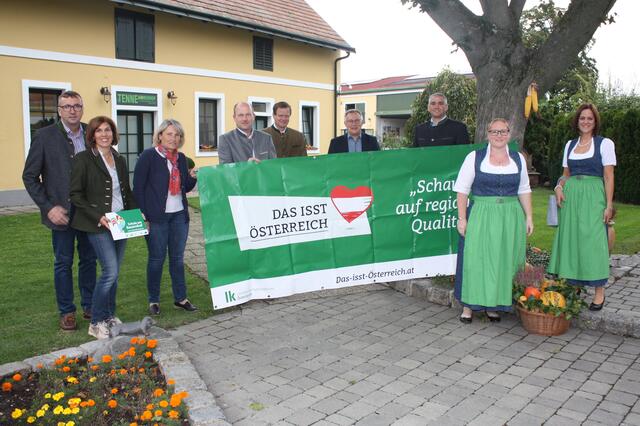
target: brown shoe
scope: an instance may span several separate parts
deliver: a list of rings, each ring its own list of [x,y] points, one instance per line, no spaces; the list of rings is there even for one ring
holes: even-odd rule
[[[60,326],[61,330],[66,331],[72,331],[76,330],[77,327],[75,314],[76,313],[72,312],[71,313],[63,314],[60,318]]]

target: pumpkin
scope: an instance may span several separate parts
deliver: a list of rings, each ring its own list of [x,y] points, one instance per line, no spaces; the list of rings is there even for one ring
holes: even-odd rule
[[[561,294],[557,292],[553,291],[547,291],[542,294],[541,299],[542,303],[546,306],[552,305],[551,306],[563,308],[566,307],[566,301],[565,297]]]
[[[541,297],[541,293],[540,289],[537,288],[532,286],[527,286],[524,291],[524,295],[527,299],[531,297],[535,297],[533,298],[538,299]]]

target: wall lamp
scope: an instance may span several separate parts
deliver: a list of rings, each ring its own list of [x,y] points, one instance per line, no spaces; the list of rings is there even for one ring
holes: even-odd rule
[[[105,86],[100,88],[100,94],[103,95],[104,100],[107,104],[110,101],[111,97],[111,93],[108,87]]]
[[[172,105],[176,106],[176,102],[178,98],[173,90],[172,90],[167,93],[167,98],[171,101]]]

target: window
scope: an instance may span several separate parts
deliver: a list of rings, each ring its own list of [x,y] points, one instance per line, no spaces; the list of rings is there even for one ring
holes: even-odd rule
[[[199,99],[199,148],[200,152],[212,152],[217,150],[217,99]]]
[[[253,41],[253,55],[254,69],[270,71],[273,71],[273,41],[272,39],[254,36]]]
[[[366,122],[365,109],[365,103],[363,102],[361,103],[349,103],[345,104],[345,112],[352,109],[356,109],[361,112],[363,120],[363,123]]]
[[[154,32],[154,16],[121,9],[115,9],[115,22],[116,54],[116,58],[121,59],[134,60],[150,62],[154,62],[155,51]]]
[[[30,128],[30,134],[32,138],[36,131],[41,128],[47,126],[56,122],[59,117],[57,111],[57,99],[62,91],[53,89],[47,89],[29,88],[29,106]]]
[[[319,131],[320,127],[319,122],[319,102],[307,101],[300,101],[300,107],[299,111],[300,117],[300,123],[299,128],[305,138],[308,149],[316,150],[319,149],[319,138],[320,140]]]
[[[212,156],[217,156],[217,146],[218,138],[224,131],[224,95],[216,93],[195,92],[196,124],[197,131],[195,138],[196,140],[195,155],[199,157]]]
[[[274,102],[274,100],[270,98],[266,98],[250,97],[248,100],[252,107],[255,115],[254,125],[253,126],[254,130],[260,130],[269,127],[272,123],[273,120],[272,115],[272,109]]]

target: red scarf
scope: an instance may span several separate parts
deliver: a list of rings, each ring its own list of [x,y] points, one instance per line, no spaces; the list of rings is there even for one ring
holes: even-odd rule
[[[171,170],[169,180],[169,191],[171,195],[178,195],[181,191],[181,180],[180,173],[177,162],[178,162],[178,150],[170,151],[158,144],[158,149],[160,153],[164,155],[171,164]]]

